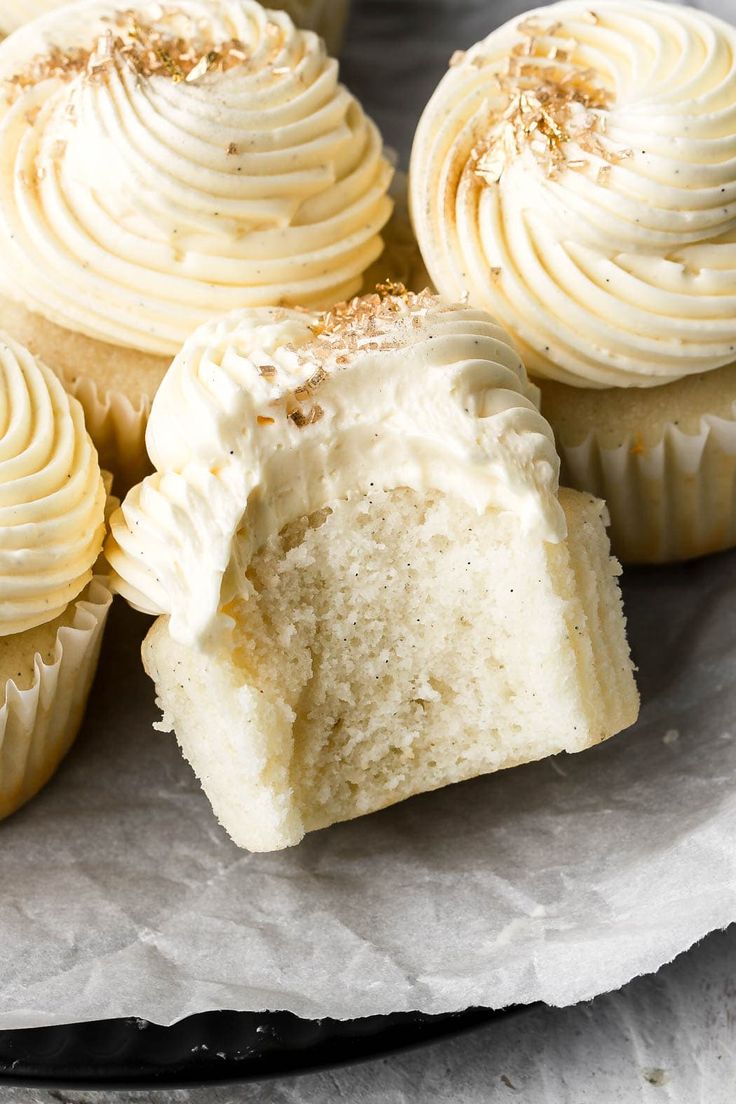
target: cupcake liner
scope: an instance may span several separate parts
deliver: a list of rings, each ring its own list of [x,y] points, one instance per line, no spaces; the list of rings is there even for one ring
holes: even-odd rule
[[[673,423],[665,425],[660,441],[646,445],[639,434],[630,434],[616,448],[602,446],[594,430],[581,445],[567,446],[558,433],[558,446],[563,465],[563,482],[606,499],[611,517],[611,544],[616,555],[626,563],[660,563],[682,561],[736,546],[736,420],[705,414],[696,433],[686,433]]]
[[[100,466],[113,473],[115,491],[120,496],[151,472],[152,466],[146,450],[145,435],[152,403],[147,396],[141,395],[134,401],[118,390],[102,393],[96,382],[87,376],[71,381],[63,379],[65,388],[82,404],[87,428],[98,452]]]
[[[21,690],[11,678],[5,686],[0,709],[0,819],[11,814],[37,793],[52,775],[74,741],[81,723],[97,665],[105,621],[112,601],[112,595],[105,577],[95,576],[75,603],[73,624],[60,627],[57,633],[53,662],[47,664],[38,653],[35,657],[33,685]]]

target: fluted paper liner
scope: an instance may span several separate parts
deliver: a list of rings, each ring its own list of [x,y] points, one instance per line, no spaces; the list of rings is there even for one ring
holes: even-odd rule
[[[103,393],[96,382],[87,376],[73,381],[63,380],[65,387],[82,404],[88,431],[98,451],[100,466],[114,473],[115,492],[121,497],[132,486],[142,480],[153,469],[145,446],[145,434],[151,408],[151,399],[141,393],[135,401],[120,391],[110,390]]]
[[[0,819],[9,815],[31,798],[48,781],[73,743],[81,723],[97,665],[104,626],[112,600],[106,578],[96,575],[74,604],[75,608],[72,624],[60,627],[57,634],[53,661],[47,664],[39,654],[35,656],[33,685],[21,690],[11,678],[5,686],[0,709]]]
[[[611,539],[614,552],[625,563],[661,563],[682,561],[736,546],[736,421],[706,414],[701,421],[698,434],[685,433],[674,423],[668,424],[657,444],[643,444],[636,434],[630,434],[617,448],[603,446],[593,430],[584,442],[575,446],[566,445],[558,433],[558,446],[563,463],[563,481],[605,499],[611,515]]]

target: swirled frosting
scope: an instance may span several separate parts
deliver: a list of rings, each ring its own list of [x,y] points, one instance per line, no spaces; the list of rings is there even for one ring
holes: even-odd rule
[[[137,607],[152,614],[170,614],[170,633],[185,644],[202,643],[215,628],[219,612],[238,594],[252,553],[290,521],[350,494],[407,487],[422,491],[432,488],[456,495],[481,511],[491,507],[515,512],[528,532],[554,542],[564,537],[564,521],[557,498],[558,461],[551,430],[535,405],[537,394],[505,332],[483,312],[460,306],[448,307],[431,295],[403,293],[356,299],[325,316],[281,309],[244,310],[205,325],[190,338],[173,364],[155,400],[148,429],[148,448],[157,472],[133,489],[113,518],[107,556],[117,575],[114,586]]]
[[[646,0],[602,0],[592,3],[565,0],[512,21],[454,60],[427,107],[419,127],[412,156],[411,203],[419,243],[436,286],[447,297],[469,293],[470,301],[491,311],[516,338],[530,373],[580,386],[649,387],[719,367],[736,359],[736,29],[698,10]]]
[[[106,494],[94,448],[86,431],[81,405],[66,393],[55,375],[21,346],[0,333],[0,637],[18,633],[47,622],[59,615],[87,584],[103,543]]]
[[[362,274],[382,251],[380,232],[392,212],[387,192],[392,174],[377,129],[338,80],[338,68],[314,33],[297,30],[285,12],[268,12],[253,0],[180,0],[173,6],[145,0],[120,1],[82,0],[24,26],[0,45],[0,76],[8,95],[0,116],[0,291],[59,325],[101,340],[159,355],[174,355],[192,329],[213,315],[236,307],[282,304],[324,308],[360,289]]]
[[[26,23],[61,6],[64,0],[0,0],[0,34],[7,35]]]
[[[266,0],[264,7],[285,10],[299,27],[315,31],[325,39],[329,47],[337,44],[347,8],[347,0]],[[0,0],[0,34],[7,35],[33,19],[59,8],[70,0]]]

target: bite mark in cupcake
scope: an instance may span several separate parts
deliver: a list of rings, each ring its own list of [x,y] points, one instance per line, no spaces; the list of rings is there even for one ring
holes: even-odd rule
[[[306,832],[369,812],[423,791],[555,752],[581,750],[634,721],[638,706],[601,502],[572,492],[558,495],[558,463],[550,429],[536,407],[537,394],[505,332],[486,313],[391,284],[322,313],[278,309],[236,312],[195,332],[176,359],[154,403],[147,441],[157,472],[131,491],[113,520],[108,552],[118,592],[158,619],[144,646],[144,662],[156,685],[166,729],[173,727],[221,821],[240,846],[269,851],[297,843]],[[555,711],[544,707],[554,689]]]

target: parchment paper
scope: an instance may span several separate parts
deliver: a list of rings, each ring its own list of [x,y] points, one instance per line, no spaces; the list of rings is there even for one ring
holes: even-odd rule
[[[304,1016],[344,1018],[416,1009],[436,1013],[478,1005],[497,1007],[540,1000],[563,1006],[618,987],[636,975],[655,970],[708,932],[736,919],[736,553],[685,566],[626,574],[625,594],[644,707],[636,729],[580,756],[564,756],[420,797],[380,814],[315,834],[291,852],[256,857],[238,851],[220,829],[172,737],[154,733],[153,691],[140,666],[137,649],[147,621],[118,604],[108,631],[101,669],[84,733],[56,780],[27,809],[0,826],[0,1029],[134,1015],[164,1024],[201,1011],[287,1009]],[[513,6],[445,0],[445,4],[369,0],[357,11],[346,70],[394,144],[405,148],[425,86],[434,84],[451,49],[468,44]],[[424,40],[398,41],[398,26],[423,30]]]

